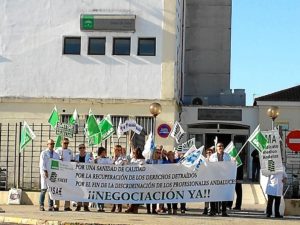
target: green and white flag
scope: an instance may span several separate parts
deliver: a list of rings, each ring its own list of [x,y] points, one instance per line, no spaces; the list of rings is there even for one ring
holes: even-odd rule
[[[254,147],[262,153],[267,147],[268,145],[268,141],[266,137],[261,133],[260,129],[260,125],[257,126],[257,127],[248,139],[248,140],[253,146]]]
[[[48,120],[48,122],[51,126],[54,130],[57,124],[58,121],[59,123],[59,115],[56,107],[55,105],[54,109],[53,109],[51,114]]]
[[[98,126],[101,134],[101,142],[105,140],[111,136],[114,132],[113,124],[112,124],[110,115],[107,115],[106,117],[101,120]]]
[[[236,160],[237,167],[241,166],[242,164],[241,158],[237,155],[238,153],[238,152],[232,141],[231,141],[224,150],[224,152],[228,153],[229,154],[231,158],[235,158]]]
[[[86,124],[86,133],[89,138],[100,132],[96,119],[91,110],[92,109],[90,109],[88,118]]]
[[[60,135],[59,134],[56,138],[55,144],[54,148],[56,149],[63,146],[61,144],[62,140],[62,136]]]
[[[20,150],[20,152],[22,152],[27,144],[31,141],[36,137],[35,135],[25,120],[24,122],[21,133]]]
[[[69,124],[74,125],[75,125],[78,119],[78,114],[76,109],[75,109],[71,117],[70,116]]]

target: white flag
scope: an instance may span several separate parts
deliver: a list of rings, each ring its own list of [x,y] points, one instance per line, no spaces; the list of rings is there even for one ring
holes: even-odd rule
[[[178,122],[176,121],[170,134],[170,136],[174,138],[176,140],[177,144],[178,144],[183,136],[183,135],[185,132]]]
[[[195,145],[195,138],[193,138],[189,139],[189,140],[185,142],[180,145],[179,144],[176,148],[176,150],[181,152],[183,153],[187,151],[193,146]]]
[[[142,153],[142,154],[145,158],[145,160],[153,158],[152,157],[152,153],[153,155],[154,149],[155,147],[153,138],[152,131],[151,131],[150,135],[149,135],[144,147],[144,149]]]
[[[192,152],[183,159],[182,164],[188,167],[197,166],[197,164],[199,164],[201,157],[204,147],[205,146],[201,146],[200,148],[195,150],[195,151]]]
[[[120,138],[123,133],[121,128],[122,122],[121,118],[120,118],[117,130],[117,134],[118,140]]]

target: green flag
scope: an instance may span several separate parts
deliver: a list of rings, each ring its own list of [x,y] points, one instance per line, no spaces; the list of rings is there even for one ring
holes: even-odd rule
[[[257,127],[248,139],[248,140],[253,146],[254,147],[261,152],[262,152],[267,148],[268,142],[267,138],[260,132],[260,125],[257,126]]]
[[[224,152],[228,153],[229,154],[231,158],[235,158],[236,160],[237,167],[241,166],[243,164],[240,157],[236,154],[238,154],[238,152],[232,141],[231,141],[224,150]]]
[[[106,117],[101,120],[98,126],[101,134],[101,142],[105,140],[111,136],[114,132],[113,124],[112,124],[111,120],[110,115],[107,115]]]
[[[31,141],[36,137],[32,130],[31,129],[28,125],[26,121],[24,121],[24,122],[21,133],[20,150],[20,152],[22,152],[27,144]]]
[[[60,135],[59,134],[56,138],[55,144],[54,148],[56,149],[63,146],[61,144],[62,140],[62,136]]]
[[[93,115],[91,110],[90,109],[89,114],[86,124],[86,132],[88,137],[90,137],[94,136],[94,135],[99,133],[100,131],[97,123],[96,120],[95,116]]]
[[[69,124],[74,125],[75,125],[78,119],[78,114],[76,109],[75,109],[69,121]]]
[[[51,126],[54,130],[57,124],[58,121],[59,123],[59,117],[58,112],[56,107],[55,105],[54,109],[53,109],[51,114],[48,120],[48,122]]]

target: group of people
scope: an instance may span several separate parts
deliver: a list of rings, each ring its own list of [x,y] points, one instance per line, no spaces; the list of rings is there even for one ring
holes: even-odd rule
[[[69,142],[69,138],[64,138],[62,141],[62,147],[55,150],[54,147],[55,142],[51,139],[48,140],[47,145],[47,149],[41,152],[40,159],[41,189],[39,203],[41,211],[45,211],[44,204],[47,187],[46,178],[48,178],[48,166],[50,158],[69,162],[74,161],[80,163],[112,164],[119,165],[136,164],[140,165],[145,164],[156,164],[177,163],[180,159],[181,155],[177,155],[172,151],[167,151],[163,149],[163,146],[157,146],[152,154],[150,159],[145,160],[145,159],[140,148],[133,148],[129,158],[126,153],[126,149],[119,145],[114,146],[114,156],[111,158],[107,157],[107,150],[103,147],[99,147],[97,153],[96,157],[91,153],[86,152],[86,148],[84,144],[80,144],[78,147],[79,151],[75,156],[72,150],[68,148]],[[282,193],[282,183],[286,177],[286,173],[270,176],[267,189],[268,198],[267,211],[267,217],[270,217],[272,213],[272,204],[275,199],[275,217],[282,217],[279,212],[280,197]],[[215,153],[213,147],[206,149],[205,153],[207,162],[229,161],[232,160],[229,154],[225,152],[223,143],[217,143]],[[203,214],[214,216],[220,212],[222,216],[227,217],[227,208],[231,209],[233,202],[206,202]],[[164,213],[173,214],[177,214],[177,203],[168,204],[166,209],[163,204],[147,204],[147,213],[150,214]],[[232,209],[241,210],[242,198],[242,186],[241,181],[243,178],[243,172],[242,167],[237,168],[236,196],[236,206]],[[49,206],[48,211],[59,211],[59,200],[52,201],[49,196],[48,203]],[[75,211],[80,211],[83,206],[84,211],[90,211],[88,202],[77,202]],[[130,204],[125,211],[127,213],[138,213],[139,205],[137,204]],[[122,204],[114,204],[111,209],[111,212],[122,212]],[[64,207],[64,211],[72,211],[70,201],[65,201]],[[97,212],[104,212],[104,203],[97,203]],[[185,213],[186,209],[186,204],[181,202],[180,207],[181,213]],[[278,184],[281,188],[279,191],[277,187]]]

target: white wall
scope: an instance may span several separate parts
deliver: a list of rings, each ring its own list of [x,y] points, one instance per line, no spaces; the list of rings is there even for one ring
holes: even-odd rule
[[[162,86],[162,64],[164,60],[161,50],[163,48],[162,27],[164,16],[164,0],[91,0],[87,1],[69,0],[0,0],[0,7],[0,91],[0,97],[34,97],[79,98],[109,98],[128,99],[132,98],[145,99],[160,99]],[[136,33],[99,32],[80,32],[80,13],[93,14],[136,14]],[[106,36],[106,56],[93,56],[87,55],[87,46],[88,36]],[[126,37],[131,36],[131,56],[112,56],[112,38],[117,36]],[[138,37],[156,37],[156,56],[137,56],[137,43]],[[62,55],[63,41],[63,36],[81,36],[81,55]],[[175,54],[170,56],[175,60]]]

